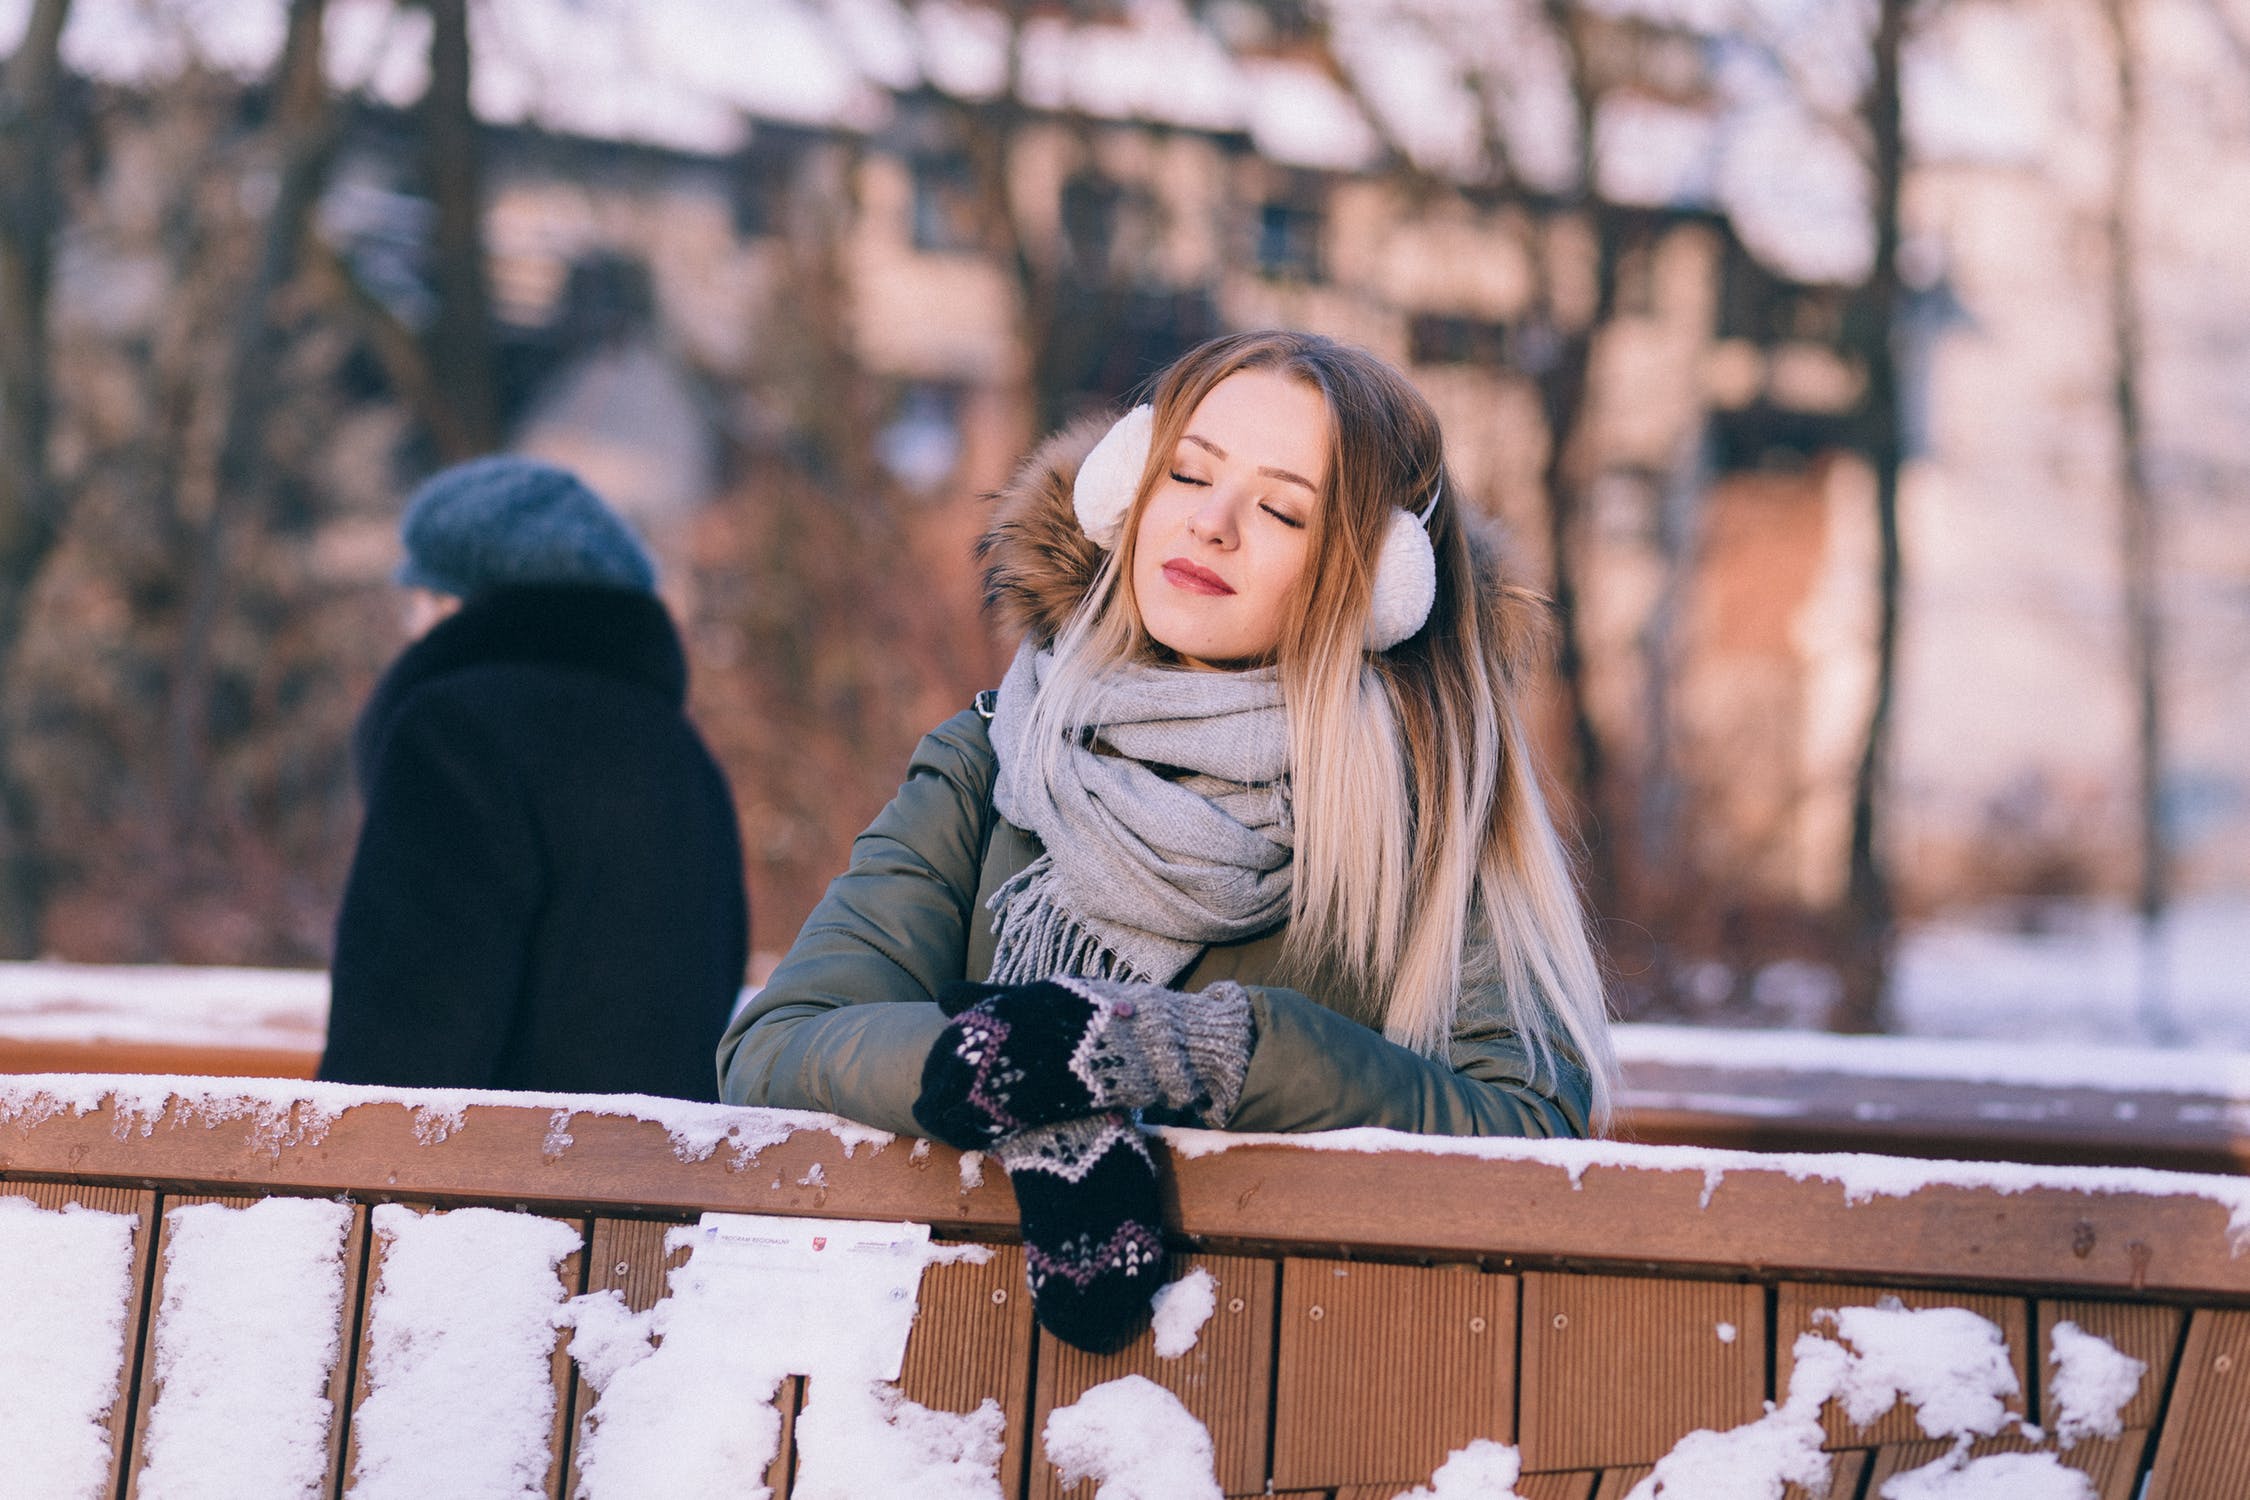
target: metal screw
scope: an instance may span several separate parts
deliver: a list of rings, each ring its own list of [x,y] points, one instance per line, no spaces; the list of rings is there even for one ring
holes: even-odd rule
[[[1487,1323],[1485,1318],[1481,1316],[1471,1317],[1468,1325],[1472,1334],[1481,1334],[1486,1331]]]
[[[1319,1305],[1313,1305],[1308,1310],[1308,1318],[1312,1321],[1317,1322],[1323,1320],[1325,1316],[1325,1309]]]
[[[1552,1316],[1552,1327],[1559,1331],[1568,1327],[1568,1317],[1564,1314],[1558,1313]]]
[[[1237,1297],[1230,1299],[1227,1310],[1231,1313],[1239,1313],[1243,1311],[1245,1306],[1244,1298]]]
[[[1009,1293],[1004,1289],[995,1287],[990,1294],[991,1305],[998,1306],[1003,1305],[1008,1299]]]
[[[2216,1373],[2224,1375],[2232,1371],[2234,1362],[2232,1356],[2228,1354],[2220,1354],[2213,1362],[2213,1368]]]
[[[625,1261],[619,1261],[614,1265],[613,1272],[616,1276],[623,1277],[629,1273],[629,1263]]]

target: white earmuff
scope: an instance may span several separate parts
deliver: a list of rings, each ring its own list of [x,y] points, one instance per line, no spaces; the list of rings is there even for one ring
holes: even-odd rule
[[[1377,563],[1364,642],[1366,650],[1382,652],[1399,644],[1421,630],[1436,599],[1436,565],[1426,526],[1442,494],[1442,482],[1419,515],[1400,507],[1392,512]],[[1073,507],[1079,525],[1090,540],[1106,551],[1114,548],[1148,458],[1153,435],[1153,410],[1146,404],[1136,406],[1112,426],[1081,463],[1073,485]]]

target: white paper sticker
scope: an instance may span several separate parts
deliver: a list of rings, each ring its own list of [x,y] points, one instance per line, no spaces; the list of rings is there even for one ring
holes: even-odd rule
[[[918,1302],[919,1281],[927,1258],[931,1230],[927,1224],[708,1213],[700,1218],[693,1258],[712,1292],[745,1298],[754,1309],[765,1353],[795,1375],[831,1374],[897,1380]]]

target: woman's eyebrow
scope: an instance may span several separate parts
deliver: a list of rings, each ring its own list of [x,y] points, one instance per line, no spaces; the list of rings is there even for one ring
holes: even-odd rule
[[[1260,475],[1298,484],[1317,496],[1320,491],[1311,481],[1292,471],[1272,466],[1260,466],[1257,471]],[[1230,456],[1223,448],[1205,438],[1193,433],[1183,434],[1183,440],[1198,445],[1223,462]]]

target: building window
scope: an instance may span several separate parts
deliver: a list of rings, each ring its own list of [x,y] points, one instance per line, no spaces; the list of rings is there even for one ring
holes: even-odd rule
[[[1418,314],[1409,319],[1410,360],[1419,365],[1468,365],[1498,367],[1506,361],[1507,330],[1501,322],[1452,315]]]
[[[745,153],[738,162],[732,183],[732,213],[736,234],[745,238],[779,235],[785,231],[794,163],[790,154],[773,150],[755,150]]]
[[[915,249],[930,251],[962,251],[980,248],[978,197],[974,167],[966,155],[957,151],[917,156],[912,161],[912,236]]]
[[[1323,217],[1317,208],[1291,202],[1269,201],[1262,206],[1258,222],[1257,261],[1260,270],[1268,275],[1314,280],[1319,272],[1319,254]]]

